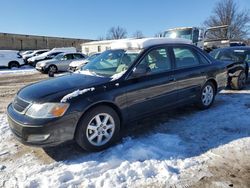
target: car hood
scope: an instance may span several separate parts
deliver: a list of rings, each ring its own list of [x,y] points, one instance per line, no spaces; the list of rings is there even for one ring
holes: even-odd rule
[[[37,63],[37,66],[43,66],[43,65],[57,62],[57,60],[55,59],[51,59],[47,60],[41,61]]]
[[[47,56],[43,54],[36,56],[34,56],[28,59],[30,61],[34,61],[43,59]]]
[[[53,78],[33,84],[27,86],[23,88],[19,91],[17,95],[26,101],[39,103],[44,102],[59,102],[63,96],[64,96],[79,89],[80,90],[97,86],[101,84],[106,83],[111,79],[106,77],[101,77],[76,73],[72,73],[74,74],[70,74]]]

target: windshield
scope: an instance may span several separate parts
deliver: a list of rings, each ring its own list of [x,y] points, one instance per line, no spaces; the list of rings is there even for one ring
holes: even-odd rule
[[[216,59],[224,61],[230,61],[239,62],[243,62],[247,60],[247,55],[245,50],[237,49],[223,49],[221,50],[213,50],[215,51],[214,53],[210,53],[211,56]]]
[[[207,29],[205,33],[205,40],[207,41],[220,40],[224,40],[222,39],[227,40],[228,38],[228,27],[215,27],[213,28]]]
[[[57,55],[52,59],[61,60],[64,55],[65,54],[59,54]]]
[[[82,71],[89,71],[97,75],[105,76],[106,77],[110,77],[114,75],[119,73],[124,72],[129,68],[140,52],[141,51],[135,50],[107,50],[95,58],[86,65],[81,68]]]
[[[88,59],[90,61],[94,59],[95,58],[101,54],[94,54],[90,56],[86,59]]]
[[[182,30],[173,30],[165,31],[164,36],[164,37],[171,38],[182,38],[192,40],[192,29],[184,29]]]

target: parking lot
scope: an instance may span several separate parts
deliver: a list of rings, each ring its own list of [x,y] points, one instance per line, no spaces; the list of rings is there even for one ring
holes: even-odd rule
[[[151,187],[155,186],[162,187],[250,187],[250,168],[249,164],[250,138],[249,116],[250,110],[250,87],[249,82],[245,89],[240,91],[224,90],[218,95],[212,108],[201,112],[195,107],[191,105],[162,113],[153,118],[151,117],[138,123],[138,128],[127,132],[123,140],[116,145],[102,152],[92,153],[84,152],[73,143],[68,143],[62,146],[45,150],[22,145],[14,139],[9,129],[5,113],[6,106],[11,101],[18,90],[25,85],[44,79],[48,79],[48,76],[35,71],[23,73],[14,72],[0,75],[1,104],[0,109],[0,119],[1,123],[0,132],[1,136],[0,145],[0,187],[42,187],[46,186],[55,187],[63,186],[102,187]]]

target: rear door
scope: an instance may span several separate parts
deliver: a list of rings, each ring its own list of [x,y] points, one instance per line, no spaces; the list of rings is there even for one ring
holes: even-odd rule
[[[132,73],[124,83],[127,85],[126,90],[127,96],[128,112],[130,119],[136,119],[140,117],[168,106],[175,103],[176,94],[175,91],[175,84],[173,76],[172,64],[168,47],[159,47],[153,49],[147,53],[136,67],[137,68],[142,67],[146,67],[149,71],[146,73],[137,77],[133,77]]]
[[[174,59],[174,76],[176,80],[176,85],[178,92],[178,100],[181,101],[189,100],[192,98],[196,97],[200,90],[202,85],[205,83],[207,75],[207,69],[210,65],[210,63],[197,51],[193,48],[189,46],[179,45],[180,46],[176,46],[172,47],[172,51]]]

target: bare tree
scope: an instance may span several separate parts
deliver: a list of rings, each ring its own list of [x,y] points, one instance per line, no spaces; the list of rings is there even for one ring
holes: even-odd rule
[[[142,32],[143,31],[137,30],[133,35],[132,37],[137,39],[144,38],[144,36]]]
[[[97,39],[98,41],[102,41],[106,39],[104,38],[106,37],[101,36],[97,37]]]
[[[228,25],[228,29],[216,30],[210,32],[210,34],[212,34],[219,38],[224,38],[226,37],[230,39],[242,39],[247,37],[249,30],[249,26],[246,25],[250,22],[249,10],[240,10],[237,3],[233,0],[220,0],[216,5],[211,16],[203,23],[207,27],[213,27],[217,26]]]
[[[154,37],[163,37],[164,35],[164,33],[163,32],[159,32],[155,34]]]
[[[115,27],[111,27],[108,32],[107,35],[107,39],[122,39],[127,37],[127,33],[126,29],[119,26]]]

